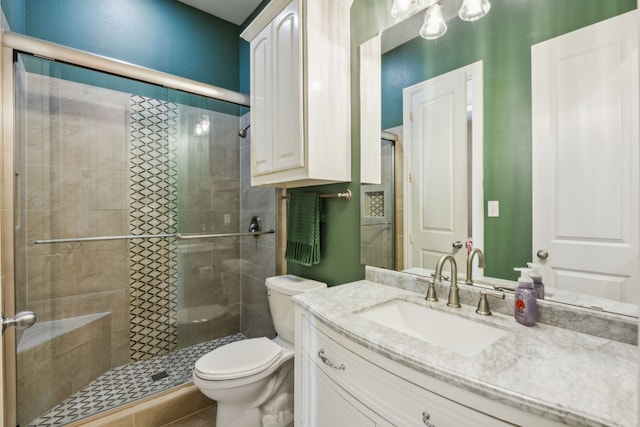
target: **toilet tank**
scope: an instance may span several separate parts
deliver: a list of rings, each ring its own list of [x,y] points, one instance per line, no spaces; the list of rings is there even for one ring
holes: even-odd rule
[[[266,283],[269,305],[276,332],[279,337],[291,343],[294,343],[294,306],[291,297],[301,293],[328,287],[325,283],[299,277],[294,275],[284,275],[266,278]]]

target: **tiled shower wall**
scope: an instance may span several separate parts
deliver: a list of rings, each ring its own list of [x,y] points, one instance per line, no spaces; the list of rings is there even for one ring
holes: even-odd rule
[[[178,146],[178,231],[187,234],[212,234],[237,232],[240,227],[240,184],[238,132],[238,117],[209,111],[193,107],[181,107]],[[240,249],[237,237],[177,241],[178,271],[178,310],[177,314],[178,344],[180,348],[210,339],[226,336],[238,332],[240,321],[240,272],[236,267],[239,263]]]
[[[127,139],[126,124],[129,99],[127,94],[87,86],[34,74],[28,74],[26,149],[26,179],[29,189],[26,202],[27,296],[26,307],[37,313],[39,323],[101,312],[111,312],[111,366],[129,362],[129,323],[128,314],[129,292],[129,250],[127,241],[113,241],[33,245],[34,239],[120,235],[129,234],[129,195]],[[64,371],[50,374],[66,378]]]
[[[241,281],[242,287],[241,316],[241,332],[249,338],[262,336],[275,337],[275,332],[268,305],[265,284],[265,278],[275,275],[276,271],[276,239],[275,234],[266,234],[259,237],[246,236],[241,239]],[[241,164],[241,229],[247,232],[252,216],[257,215],[261,217],[263,230],[276,229],[276,213],[277,190],[273,188],[250,187],[250,151],[251,131],[249,127],[248,137],[240,140]],[[241,117],[240,128],[249,126],[250,112]]]

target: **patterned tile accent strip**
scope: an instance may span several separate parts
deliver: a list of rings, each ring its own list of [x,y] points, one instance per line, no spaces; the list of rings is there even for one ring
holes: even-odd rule
[[[177,194],[177,175],[176,142],[178,108],[176,104],[131,94],[130,104],[130,234],[153,234],[176,233]],[[176,310],[177,306],[176,279],[176,267],[177,257],[173,239],[130,240],[130,357],[133,362],[168,353],[177,348]]]
[[[244,335],[239,333],[199,344],[164,355],[118,367],[110,370],[82,389],[28,425],[37,427],[62,426],[133,401],[152,394],[190,381],[193,368],[198,358],[216,348],[229,343],[245,339]],[[166,370],[167,376],[154,381],[153,375]]]
[[[384,191],[376,191],[374,192],[368,192],[367,194],[369,197],[368,216],[375,217],[384,217],[385,212],[384,197]]]

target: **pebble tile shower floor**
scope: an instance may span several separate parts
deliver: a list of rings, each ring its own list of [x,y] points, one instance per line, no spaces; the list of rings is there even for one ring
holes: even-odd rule
[[[199,344],[165,355],[137,362],[111,369],[91,383],[59,404],[37,419],[27,425],[30,426],[62,426],[150,395],[157,392],[165,390],[173,386],[185,383],[191,380],[191,372],[198,358],[221,345],[245,339],[244,335],[240,333]]]

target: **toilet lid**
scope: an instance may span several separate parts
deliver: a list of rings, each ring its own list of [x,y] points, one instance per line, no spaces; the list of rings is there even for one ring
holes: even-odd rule
[[[279,358],[284,349],[266,337],[256,338],[233,342],[220,347],[206,354],[196,361],[195,366],[195,370],[200,378],[212,380],[223,380],[239,378],[249,376],[263,371],[275,363]]]

